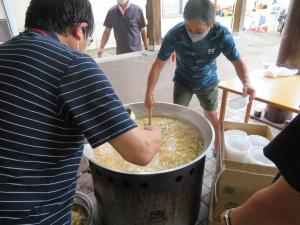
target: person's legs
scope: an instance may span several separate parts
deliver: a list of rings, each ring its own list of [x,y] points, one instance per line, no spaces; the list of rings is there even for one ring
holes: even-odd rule
[[[219,148],[220,134],[220,129],[219,122],[218,118],[217,113],[216,111],[206,111],[205,109],[204,113],[205,117],[212,123],[215,133],[215,137],[214,148],[213,153],[216,154],[219,152]]]
[[[258,32],[262,33],[266,33],[265,32],[262,26],[259,26],[258,28]]]
[[[219,133],[220,131],[219,122],[216,110],[218,105],[218,84],[216,84],[209,87],[207,88],[202,90],[196,91],[196,94],[200,103],[200,104],[204,110],[204,114],[207,119],[212,123],[215,133],[214,152],[215,153],[219,152],[219,143],[220,137]]]
[[[184,106],[188,106],[192,97],[193,93],[185,87],[177,82],[174,82],[173,95],[173,102],[174,104],[178,104]]]

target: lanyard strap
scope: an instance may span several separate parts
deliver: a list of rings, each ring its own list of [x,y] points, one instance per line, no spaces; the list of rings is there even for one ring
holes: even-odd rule
[[[48,33],[42,30],[34,28],[30,28],[27,30],[32,30],[33,31],[41,34],[47,38],[47,39],[51,40],[52,38]]]

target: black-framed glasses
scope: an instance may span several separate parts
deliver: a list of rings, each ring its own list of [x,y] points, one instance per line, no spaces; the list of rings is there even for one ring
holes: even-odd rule
[[[88,37],[87,42],[87,47],[89,47],[93,42],[93,38],[92,37]]]
[[[87,35],[87,32],[86,27],[83,27],[83,31],[85,36],[87,40],[86,45],[88,48],[93,42],[93,38],[92,37]]]

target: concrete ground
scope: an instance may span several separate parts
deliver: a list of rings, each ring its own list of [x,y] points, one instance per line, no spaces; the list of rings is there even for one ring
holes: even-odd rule
[[[272,35],[248,33],[242,33],[236,38],[236,42],[241,52],[242,57],[246,62],[250,70],[261,69],[264,63],[275,63],[280,43],[280,38],[279,34]],[[210,190],[216,164],[215,158],[209,153],[206,159],[206,163],[203,180],[202,193],[201,208],[197,225],[204,225],[208,224],[208,214]],[[118,79],[122,79],[120,77],[114,78],[112,72],[116,72],[116,68],[112,71],[111,66],[112,68],[113,63],[106,65],[105,62],[99,62],[100,66],[106,72],[111,79],[112,83],[123,102],[127,102],[133,100],[124,96],[128,90],[126,84],[118,85]],[[218,57],[219,79],[222,80],[235,76],[234,70],[231,64],[227,62],[224,56]],[[85,192],[95,201],[92,185],[91,177],[88,173],[84,173],[78,180],[78,190]],[[227,108],[225,119],[226,121],[242,122],[244,117],[245,109],[235,110]],[[165,92],[171,92],[172,86],[171,78],[159,81],[163,83],[160,84],[162,88],[158,88],[155,94],[158,98],[164,98]],[[197,100],[194,97],[189,107],[196,110],[202,111]],[[255,102],[251,110],[264,110],[265,105],[261,103]],[[139,92],[139,90],[134,90],[134,94],[142,95],[145,91],[144,89]],[[79,174],[87,168],[86,164],[82,163]],[[230,94],[228,99],[236,97],[234,94]],[[132,80],[136,80],[141,79],[138,77],[133,77]],[[170,100],[170,95],[167,95],[165,99]],[[130,61],[131,67],[132,67],[135,61]],[[143,100],[143,96],[141,96],[136,100]],[[257,121],[251,120],[250,123],[258,123]],[[279,132],[275,128],[274,133]],[[145,69],[149,71],[149,66]],[[119,89],[123,87],[125,91]],[[221,99],[221,91],[219,97]],[[144,83],[146,78],[143,78]],[[138,75],[142,75],[139,72]],[[136,76],[133,73],[132,76]]]

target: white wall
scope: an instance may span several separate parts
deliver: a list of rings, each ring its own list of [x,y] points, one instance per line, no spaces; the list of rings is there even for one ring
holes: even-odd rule
[[[168,7],[174,0],[161,0],[161,19],[162,17],[161,24],[161,33],[163,38],[167,32],[174,26],[180,22],[183,21],[183,14],[178,14],[177,16],[171,17],[165,17],[164,14],[164,10],[168,11],[169,10]],[[188,0],[183,0],[182,2],[182,6],[181,13],[183,13],[183,10],[185,5],[187,1]],[[178,2],[178,0],[175,1]],[[165,7],[166,9],[163,8]]]
[[[15,26],[18,32],[24,31],[25,18],[25,14],[28,6],[29,6],[30,0],[9,0],[11,11],[12,17],[15,24]]]
[[[97,59],[98,64],[107,76],[116,92],[119,97],[124,104],[128,103],[137,102],[143,102],[144,100],[147,83],[148,74],[153,62],[157,56],[157,52],[145,51],[136,52]],[[161,73],[160,80],[155,88],[154,97],[156,101],[172,102],[172,94],[173,84],[172,80],[175,68],[175,62],[168,61],[163,69]]]
[[[6,17],[4,9],[2,2],[1,0],[0,3],[0,19],[5,19]]]

